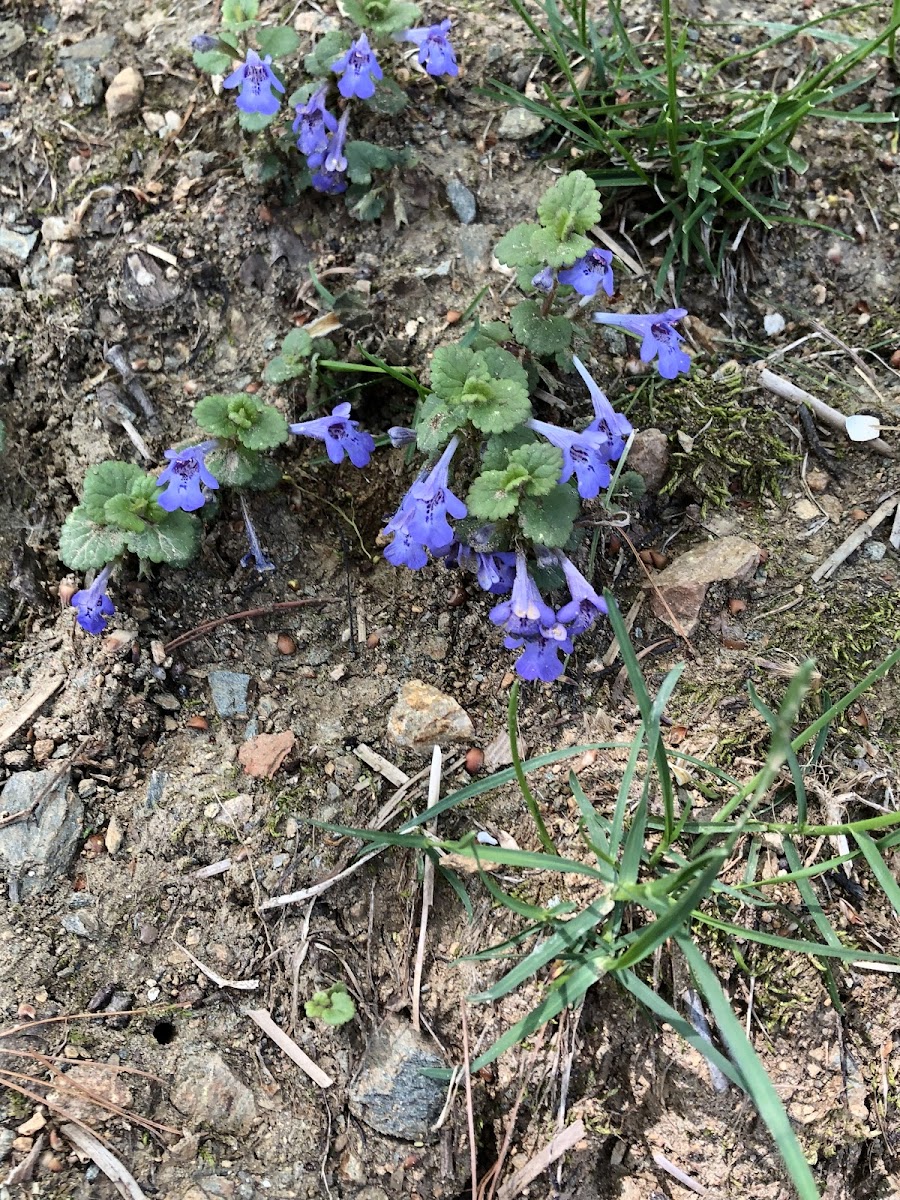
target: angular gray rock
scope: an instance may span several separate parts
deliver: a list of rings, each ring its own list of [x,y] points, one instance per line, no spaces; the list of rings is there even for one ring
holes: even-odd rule
[[[38,230],[17,229],[6,226],[0,226],[0,264],[15,268],[25,264],[34,248],[38,238]]]
[[[256,1107],[252,1092],[231,1070],[220,1056],[215,1052],[199,1053],[186,1054],[179,1063],[176,1085],[171,1094],[172,1105],[195,1125],[203,1125],[218,1133],[242,1136],[249,1132],[257,1117]]]
[[[247,697],[251,676],[247,674],[222,670],[209,671],[208,680],[214,706],[218,714],[223,717],[247,714]]]
[[[446,191],[447,197],[462,225],[470,225],[474,222],[477,212],[476,198],[472,191],[458,179],[454,177],[449,180],[446,185]]]
[[[0,871],[8,880],[17,881],[19,896],[24,899],[48,889],[70,867],[82,830],[83,804],[75,793],[67,794],[71,773],[67,769],[58,774],[55,770],[18,772],[8,779],[0,795],[0,809],[8,814],[25,813],[24,819],[0,827]]]
[[[426,1039],[409,1024],[396,1017],[391,1017],[373,1034],[351,1086],[348,1099],[351,1111],[373,1129],[382,1134],[411,1141],[423,1140],[441,1111],[446,1093],[446,1085],[423,1074],[421,1068],[441,1068],[446,1065]]]
[[[541,132],[544,128],[544,124],[541,118],[527,109],[520,107],[516,107],[508,110],[503,117],[497,131],[500,138],[517,141],[524,140]]]
[[[115,37],[111,35],[98,35],[59,50],[58,57],[65,77],[76,98],[81,105],[91,107],[102,99],[104,92],[104,83],[99,68],[112,54],[115,44]]]

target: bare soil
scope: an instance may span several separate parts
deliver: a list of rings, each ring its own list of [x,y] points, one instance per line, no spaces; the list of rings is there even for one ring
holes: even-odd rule
[[[0,60],[0,225],[35,231],[49,215],[82,222],[72,242],[39,240],[24,264],[0,260],[0,414],[9,434],[0,487],[0,725],[49,679],[61,681],[47,701],[0,749],[0,783],[17,771],[66,765],[85,811],[83,843],[70,872],[45,896],[0,902],[0,1009],[4,1023],[82,1013],[105,988],[147,1012],[123,1022],[67,1020],[6,1044],[138,1069],[129,1109],[186,1134],[146,1133],[131,1117],[105,1119],[98,1127],[148,1195],[173,1200],[232,1197],[460,1198],[471,1194],[463,1090],[434,1138],[420,1145],[378,1136],[349,1113],[346,1098],[371,1032],[389,1012],[408,1017],[422,889],[414,854],[391,851],[309,903],[263,910],[265,899],[310,886],[350,860],[357,846],[308,826],[307,818],[370,826],[394,787],[353,753],[362,741],[412,776],[427,764],[387,742],[386,717],[404,681],[423,678],[459,700],[485,748],[505,727],[512,663],[487,621],[487,600],[445,568],[397,572],[379,557],[378,533],[410,477],[403,452],[380,451],[365,472],[323,463],[314,446],[284,449],[282,486],[252,501],[259,531],[279,570],[263,579],[243,569],[240,512],[226,499],[192,568],[118,580],[115,635],[90,640],[59,605],[58,531],[90,465],[111,457],[137,461],[134,446],[101,408],[105,346],[123,344],[159,416],[140,428],[154,456],[187,435],[196,398],[257,383],[285,332],[315,316],[319,302],[306,270],[358,300],[336,338],[350,359],[362,348],[419,371],[481,288],[483,318],[504,314],[513,296],[489,249],[510,223],[528,218],[555,171],[524,144],[496,138],[501,110],[475,87],[492,77],[535,88],[526,30],[503,3],[452,5],[463,76],[449,90],[416,81],[402,117],[372,122],[365,136],[415,148],[419,165],[395,182],[407,221],[353,222],[340,203],[306,193],[294,207],[244,177],[231,104],[193,70],[186,42],[213,22],[212,7],[55,1],[7,6],[2,18],[22,25],[28,41]],[[809,451],[793,407],[761,391],[748,369],[738,392],[723,400],[714,373],[783,350],[770,367],[839,407],[900,423],[897,134],[815,122],[802,134],[811,171],[787,182],[793,210],[824,225],[747,235],[729,293],[698,277],[684,295],[696,363],[690,383],[650,389],[636,362],[597,343],[607,385],[638,425],[658,424],[671,438],[669,486],[633,505],[629,534],[637,550],[676,555],[709,535],[740,534],[758,543],[766,559],[749,584],[713,586],[688,647],[643,604],[632,632],[652,688],[682,659],[684,678],[669,708],[671,743],[749,778],[765,755],[766,726],[747,698],[747,681],[774,703],[799,662],[814,655],[820,675],[808,714],[861,678],[900,638],[900,560],[884,526],[823,585],[810,582],[813,571],[900,482],[898,462],[822,433],[840,468],[830,477]],[[480,1173],[495,1162],[520,1088],[506,1178],[554,1136],[559,1112],[585,1121],[585,1141],[529,1187],[528,1196],[680,1200],[691,1195],[783,1200],[792,1195],[765,1127],[735,1093],[716,1095],[702,1059],[607,982],[534,1042],[507,1055],[473,1082]],[[836,1015],[816,964],[744,944],[754,970],[754,996],[730,946],[706,938],[704,945],[790,1111],[828,1200],[871,1200],[896,1195],[900,1003],[893,974],[839,970],[844,1017]],[[638,713],[601,627],[584,636],[559,685],[524,691],[519,727],[529,753],[634,735]],[[810,784],[811,818],[896,806],[900,691],[889,677],[838,720]],[[451,1063],[462,1061],[461,1002],[497,978],[498,964],[455,961],[513,933],[509,917],[470,879],[473,916],[438,882],[421,993],[424,1026]],[[183,1063],[218,1053],[253,1094],[258,1117],[247,1135],[192,1124],[170,1102]],[[141,108],[116,123],[74,98],[59,51],[101,33],[115,38],[102,75],[135,65],[146,81]],[[118,1191],[54,1131],[24,1184],[0,1185],[0,1195],[106,1199]],[[864,868],[861,899],[820,890],[830,921],[853,944],[898,954],[897,916]],[[446,835],[483,826],[535,846],[518,793],[505,787],[448,816]],[[536,774],[536,789],[561,851],[578,852],[578,819],[564,764]],[[549,973],[493,1007],[468,1005],[469,1039],[483,1048],[541,998]],[[596,574],[628,610],[645,585],[646,569],[605,529]],[[312,1085],[243,1014],[248,1002],[274,1018],[336,1082],[325,1092]],[[274,781],[248,778],[237,759],[247,735],[289,731],[296,744]],[[410,395],[381,383],[348,393],[365,427],[377,432],[410,417]],[[302,1001],[339,979],[357,999],[359,1019],[335,1031],[307,1020]],[[625,755],[608,750],[574,760],[581,786],[601,806],[613,803]],[[219,718],[211,702],[207,675],[224,669],[252,676],[247,717]],[[693,19],[796,19],[794,6],[690,3],[681,12]],[[164,645],[210,618],[302,597],[310,606],[222,625],[167,655]],[[702,439],[714,406],[746,430],[747,468]],[[648,965],[648,977],[675,1005],[687,985],[683,966],[665,950]],[[134,307],[127,260],[137,252],[159,275],[156,307]],[[38,1105],[10,1089],[0,1093],[0,1123],[13,1139]],[[445,197],[452,177],[476,193],[477,222],[463,228]],[[264,390],[296,421],[306,409],[300,387]],[[646,279],[625,279],[624,294],[642,312],[655,304]],[[180,117],[178,135],[162,141],[146,120],[171,111]],[[228,981],[259,981],[251,992],[216,986],[181,947]],[[871,89],[888,97],[898,77],[879,58]],[[555,880],[506,880],[547,901]],[[11,1169],[27,1156],[27,1142],[2,1142]],[[786,331],[767,339],[762,317],[779,311]],[[451,751],[445,790],[468,780]],[[689,1189],[659,1163],[662,1155],[694,1183]],[[783,903],[802,916],[800,897],[785,885]],[[798,69],[791,49],[770,70]],[[784,866],[773,844],[764,875]],[[648,268],[661,249],[637,243]],[[773,465],[770,436],[790,452]],[[197,871],[228,859],[228,868],[204,878]],[[424,784],[407,801],[421,812]]]

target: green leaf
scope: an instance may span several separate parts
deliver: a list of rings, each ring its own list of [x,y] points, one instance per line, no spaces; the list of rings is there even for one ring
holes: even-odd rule
[[[249,450],[256,450],[272,448],[286,441],[288,436],[287,423],[281,412],[272,406],[260,402],[245,392],[229,395],[217,394],[206,397],[196,404],[193,411],[194,420],[201,428],[217,437],[238,441]]]
[[[227,27],[241,26],[256,19],[259,11],[259,0],[223,0],[221,12],[223,25]]]
[[[487,441],[482,458],[483,469],[504,471],[509,464],[509,456],[511,452],[537,441],[536,435],[529,429],[525,427],[519,427],[507,432],[491,436]]]
[[[370,191],[365,190],[359,185],[352,185],[345,195],[345,202],[348,210],[352,216],[361,221],[374,220],[382,215],[386,203],[378,189]]]
[[[295,362],[301,359],[309,357],[313,350],[313,340],[305,328],[298,327],[293,329],[287,334],[282,343],[282,355],[287,359]]]
[[[60,534],[59,556],[66,566],[76,571],[82,572],[91,569],[99,569],[119,556],[125,548],[125,536],[121,531],[103,526],[92,519],[85,506],[78,506],[67,517]]]
[[[536,499],[524,496],[519,509],[519,523],[523,534],[537,544],[550,547],[560,547],[565,545],[571,535],[580,506],[578,494],[572,487],[567,485],[556,485],[546,496]]]
[[[310,1000],[305,1001],[304,1006],[308,1018],[320,1020],[329,1025],[338,1026],[352,1020],[356,1012],[355,1004],[342,983],[338,983],[323,991],[315,992]]]
[[[193,53],[193,62],[197,68],[211,75],[224,75],[229,72],[233,59],[231,55],[219,50],[210,50],[208,51],[197,51]]]
[[[510,516],[516,509],[519,503],[519,495],[517,490],[507,490],[507,475],[505,471],[484,471],[470,486],[466,499],[469,515],[483,521],[495,521]]]
[[[104,518],[104,508],[107,501],[116,495],[128,495],[135,482],[145,477],[145,472],[133,464],[116,461],[107,461],[88,468],[83,485],[83,508],[88,517],[95,522],[102,522]]]
[[[498,346],[489,346],[479,353],[479,358],[486,365],[492,377],[496,379],[504,379],[513,382],[527,394],[528,390],[528,374],[517,357],[508,351]]]
[[[404,111],[408,103],[408,98],[405,92],[394,79],[386,75],[379,83],[373,96],[362,102],[370,111],[383,116],[395,116]],[[409,149],[402,151],[392,151],[394,156],[403,155],[399,165],[413,165],[417,156]]]
[[[255,133],[259,132],[271,124],[275,118],[274,114],[265,114],[257,112],[248,113],[242,110],[238,110],[238,118],[239,124],[246,132]]]
[[[599,222],[602,208],[597,186],[583,171],[575,170],[565,175],[546,192],[538,204],[538,216],[542,225],[553,232],[559,241],[564,241],[573,234],[583,234],[592,226]]]
[[[367,185],[371,183],[373,170],[383,170],[392,165],[392,158],[388,151],[384,148],[365,141],[351,141],[346,144],[345,153],[347,160],[347,172],[352,183]]]
[[[280,484],[282,475],[281,468],[271,458],[263,456],[257,456],[257,460],[251,477],[244,486],[257,491],[271,490]],[[249,454],[254,452],[244,452]]]
[[[540,261],[553,268],[570,266],[579,258],[585,255],[592,247],[592,242],[581,234],[573,234],[565,239],[560,239],[552,230],[538,229],[532,238],[532,246]]]
[[[141,533],[128,534],[126,547],[139,557],[157,563],[166,563],[177,567],[186,566],[196,552],[199,541],[200,523],[193,515],[180,510],[166,514],[162,521],[154,525],[148,525]]]
[[[416,424],[417,446],[422,453],[431,454],[442,448],[460,425],[460,416],[435,394],[431,394],[426,399]]]
[[[251,428],[238,434],[238,439],[248,450],[260,450],[273,448],[285,442],[289,436],[286,418],[279,410],[270,405],[259,405],[257,415]]]
[[[371,25],[372,32],[379,37],[386,37],[392,34],[403,31],[414,26],[421,17],[421,10],[418,5],[407,0],[391,0],[386,6],[385,14]],[[366,7],[372,8],[371,4]]]
[[[344,0],[343,6],[344,12],[348,20],[361,28],[367,28],[369,20],[365,5],[358,0]]]
[[[135,512],[135,502],[131,497],[123,495],[117,495],[110,498],[104,506],[104,523],[130,533],[139,533],[146,528],[147,521]]]
[[[194,407],[192,411],[193,420],[204,431],[216,437],[231,438],[236,437],[236,428],[232,423],[229,416],[229,402],[242,395],[212,394],[202,399]]]
[[[286,26],[278,26],[258,29],[256,37],[262,56],[270,55],[275,59],[294,53],[300,45],[300,38],[294,29]]]
[[[464,398],[467,403],[467,415],[472,424],[483,432],[492,434],[505,432],[525,423],[531,415],[531,408],[527,393],[518,383],[508,379],[488,380],[480,386],[478,392]]]
[[[532,249],[532,242],[535,234],[540,232],[539,226],[534,223],[527,222],[514,225],[500,240],[494,248],[494,254],[500,263],[513,267],[531,265],[540,260],[540,255],[535,253]]]
[[[245,449],[242,445],[225,448],[219,448],[211,452],[206,459],[207,467],[222,487],[238,488],[251,486],[260,465],[260,456],[257,452]]]
[[[472,333],[474,334],[468,342],[472,349],[479,351],[495,346],[500,343],[512,341],[512,333],[509,325],[501,321],[490,321],[479,325]]]
[[[470,375],[475,372],[477,360],[476,353],[470,349],[454,344],[438,347],[434,352],[431,369],[431,389],[441,399],[451,404],[458,404],[462,399],[466,382]]]
[[[276,356],[265,368],[263,377],[265,382],[277,385],[304,374],[309,366],[301,360],[297,361],[290,360],[283,356]]]
[[[305,56],[304,63],[307,72],[312,75],[321,76],[329,74],[333,63],[349,48],[351,40],[348,34],[342,30],[330,30],[318,41],[312,52]]]
[[[562,316],[542,316],[542,302],[534,300],[526,300],[515,306],[510,315],[511,326],[517,341],[538,357],[546,357],[568,349],[571,343],[574,327],[571,321]]]
[[[509,456],[509,467],[517,466],[523,468],[528,473],[528,482],[522,485],[521,489],[526,496],[544,496],[551,492],[556,485],[562,472],[563,458],[562,452],[559,448],[543,442],[535,442],[516,449]]]

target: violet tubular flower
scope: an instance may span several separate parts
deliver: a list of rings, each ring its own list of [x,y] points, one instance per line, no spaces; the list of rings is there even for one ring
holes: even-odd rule
[[[392,535],[392,540],[384,550],[384,558],[394,566],[405,566],[409,569],[416,570],[423,568],[429,561],[427,551],[421,541],[414,537],[410,527],[414,513],[415,499],[410,491],[406,493],[397,511],[386,524],[383,531],[383,535]]]
[[[663,378],[674,379],[681,373],[689,373],[691,365],[690,356],[681,348],[682,336],[674,327],[674,323],[688,314],[686,309],[671,309],[661,314],[640,315],[636,314],[594,313],[593,320],[598,323],[619,327],[643,339],[640,354],[641,361],[650,362],[658,357],[658,371]]]
[[[541,627],[536,634],[527,638],[506,637],[503,645],[508,649],[525,648],[515,663],[516,674],[528,681],[552,682],[563,673],[564,665],[559,657],[560,653],[569,654],[574,649],[571,637],[565,626],[558,622],[550,626]]]
[[[397,35],[397,39],[413,43],[420,48],[416,59],[429,75],[436,76],[446,75],[454,77],[458,75],[458,67],[454,49],[447,36],[451,26],[450,18],[424,29],[409,29]]]
[[[511,638],[522,638],[536,636],[541,627],[553,627],[558,621],[553,610],[543,599],[528,570],[525,555],[518,551],[515,556],[516,569],[510,599],[495,606],[488,616],[494,625],[502,626]]]
[[[348,164],[344,151],[344,144],[346,137],[350,113],[349,106],[343,114],[335,130],[329,138],[324,152],[310,157],[307,161],[310,168],[321,168],[313,172],[312,183],[314,189],[326,194],[339,194],[347,189],[346,173]]]
[[[89,587],[78,591],[72,596],[71,605],[76,611],[76,622],[89,634],[98,635],[107,629],[107,618],[113,615],[115,611],[114,605],[105,591],[113,565],[109,563],[100,573]]]
[[[527,422],[528,426],[563,451],[563,468],[558,482],[565,483],[575,474],[578,492],[583,499],[593,499],[610,483],[611,473],[608,465],[611,457],[609,438],[601,431],[590,428],[580,433],[544,422],[532,419]]]
[[[436,554],[453,541],[453,531],[447,515],[458,520],[468,515],[466,505],[449,490],[449,464],[459,444],[459,438],[453,436],[438,461],[426,477],[417,481],[410,490],[409,495],[413,502],[409,526],[411,535],[419,540],[427,549]]]
[[[616,461],[621,457],[626,443],[633,431],[631,424],[623,414],[615,412],[609,400],[577,356],[573,356],[573,363],[589,390],[596,417],[587,428],[588,431],[599,432],[608,438],[610,444],[609,461]]]
[[[532,278],[531,283],[535,289],[548,293],[552,290],[556,281],[556,277],[553,269],[548,266],[544,268]]]
[[[257,572],[264,573],[276,570],[276,564],[264,554],[251,519],[248,507],[245,498],[241,494],[240,499],[241,508],[250,549],[240,560],[240,565],[245,568],[254,566]]]
[[[459,567],[476,575],[478,583],[482,590],[494,595],[504,595],[510,592],[515,578],[515,553],[505,551],[493,551],[478,548],[478,537],[480,529],[470,536],[470,543],[454,542],[445,558],[446,565]]]
[[[337,464],[343,461],[345,454],[354,466],[361,468],[367,466],[375,446],[374,438],[368,433],[359,429],[359,422],[349,419],[351,404],[343,401],[334,408],[331,415],[289,425],[290,431],[297,435],[310,437],[324,441],[326,451],[331,462]]]
[[[248,49],[246,61],[230,74],[222,83],[225,88],[241,88],[236,101],[237,107],[246,113],[257,113],[265,115],[274,115],[279,109],[280,101],[272,92],[272,88],[279,92],[284,93],[284,86],[271,69],[272,55],[267,55],[263,60],[255,50]]]
[[[165,458],[170,461],[156,480],[158,486],[164,486],[166,490],[157,499],[159,506],[169,513],[179,509],[191,513],[202,507],[207,499],[202,490],[204,486],[212,490],[218,490],[219,483],[205,465],[205,455],[216,446],[216,441],[209,441],[181,450],[165,450]]]
[[[331,70],[341,76],[338,86],[339,93],[345,98],[369,99],[374,95],[376,88],[376,81],[383,79],[383,72],[369,44],[367,34],[363,33],[342,56],[332,63]]]
[[[392,447],[396,449],[404,447],[408,445],[413,444],[417,441],[417,434],[415,430],[408,427],[395,426],[388,429],[387,434]]]
[[[311,96],[305,105],[296,105],[296,117],[292,126],[293,131],[297,136],[297,148],[307,158],[310,169],[315,169],[322,163],[329,144],[329,136],[338,129],[338,121],[327,109],[325,103],[327,88],[323,86]]]
[[[560,622],[568,628],[569,637],[575,637],[583,633],[592,626],[598,615],[606,615],[608,611],[606,603],[591,586],[589,582],[565,555],[557,553],[556,558],[563,571],[570,594],[571,600],[559,610],[557,615]]]
[[[601,287],[610,298],[614,292],[613,272],[611,268],[612,252],[597,248],[593,248],[571,266],[559,272],[558,279],[560,284],[570,286],[586,300],[593,297]]]

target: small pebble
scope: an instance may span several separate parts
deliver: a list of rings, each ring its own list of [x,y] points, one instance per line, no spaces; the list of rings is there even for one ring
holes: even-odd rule
[[[474,747],[468,750],[465,757],[465,769],[469,774],[473,775],[477,773],[483,768],[484,762],[484,753],[480,748]]]
[[[856,521],[861,522],[866,520],[868,515],[865,511],[857,507],[851,509],[849,514],[850,518]]]
[[[294,638],[285,632],[278,635],[276,644],[278,651],[283,655],[293,655],[296,651],[297,647]]]
[[[746,610],[747,606],[747,602],[745,600],[735,597],[731,597],[728,602],[728,607],[731,614],[736,615]]]
[[[886,554],[887,547],[885,543],[879,541],[871,540],[865,545],[865,554],[870,559],[877,562],[883,560]]]
[[[198,715],[195,715],[188,718],[186,722],[186,727],[192,729],[203,731],[208,729],[208,722],[206,718]]]
[[[380,634],[374,633],[369,634],[366,640],[366,647],[371,650],[376,648],[380,643]]]

